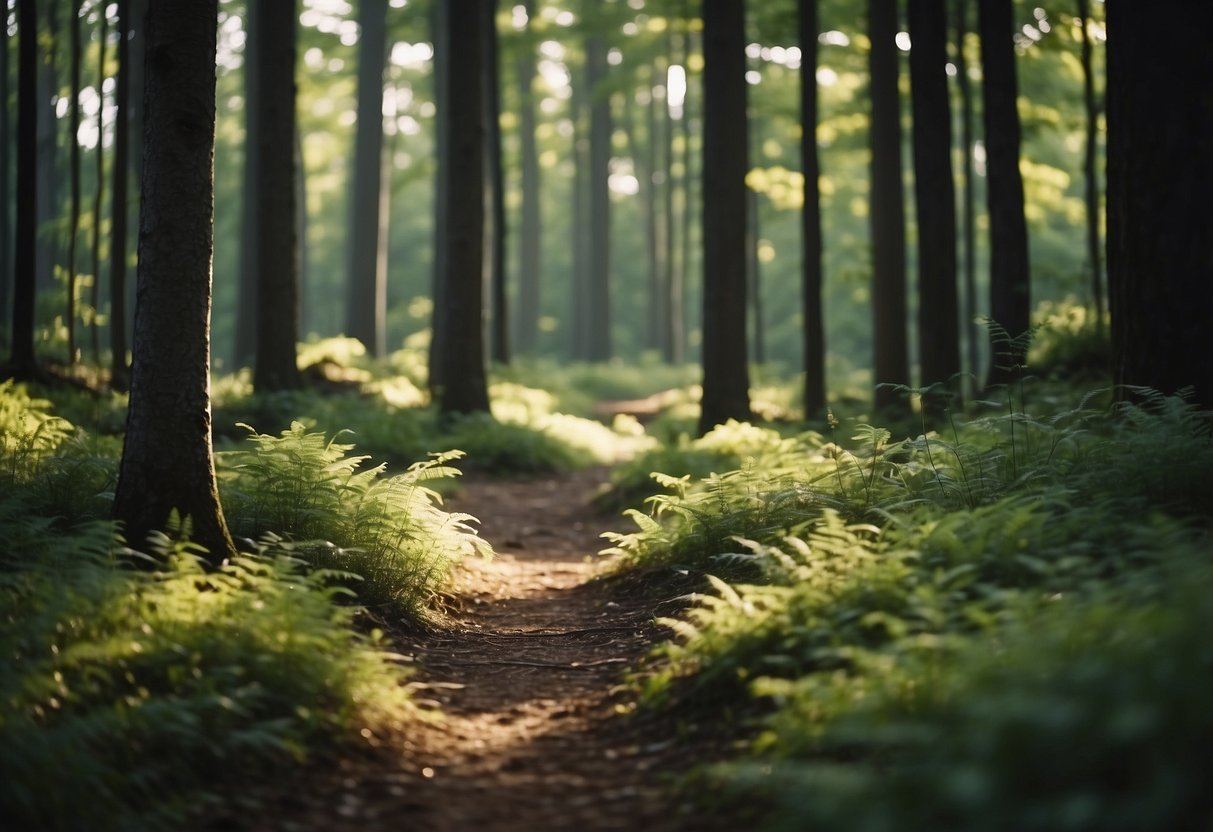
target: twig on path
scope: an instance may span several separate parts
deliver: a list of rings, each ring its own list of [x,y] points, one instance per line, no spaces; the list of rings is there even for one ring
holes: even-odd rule
[[[563,630],[544,630],[505,632],[485,632],[481,634],[486,637],[497,638],[559,637],[589,634],[620,632],[633,632],[652,622],[646,621],[631,625],[591,627]]]
[[[455,660],[429,660],[427,664],[434,665],[457,666],[490,666],[505,665],[567,670],[588,670],[600,665],[626,663],[630,660],[624,658],[610,658],[586,662],[561,663],[520,660],[467,660],[463,661]]]

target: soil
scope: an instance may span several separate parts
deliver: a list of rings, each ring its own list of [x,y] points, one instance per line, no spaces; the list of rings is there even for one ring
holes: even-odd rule
[[[482,534],[498,552],[495,560],[467,562],[457,573],[449,599],[449,625],[424,634],[396,634],[396,648],[416,657],[420,697],[440,706],[441,719],[412,724],[364,758],[342,760],[277,801],[272,820],[257,828],[326,832],[392,830],[517,832],[543,830],[641,830],[663,832],[736,828],[728,818],[696,810],[675,784],[697,764],[728,755],[728,743],[670,719],[629,716],[635,697],[623,678],[665,634],[653,618],[671,611],[670,602],[593,579],[602,569],[600,531],[630,527],[622,518],[597,512],[591,499],[607,473],[599,469],[524,481],[469,477],[447,508],[480,518]]]

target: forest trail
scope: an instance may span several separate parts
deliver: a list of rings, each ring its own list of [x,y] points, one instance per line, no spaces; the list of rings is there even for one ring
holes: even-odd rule
[[[622,518],[602,514],[590,502],[606,473],[601,469],[527,480],[468,478],[446,508],[479,517],[482,534],[498,551],[494,561],[472,561],[457,572],[450,600],[451,627],[433,633],[396,637],[398,650],[413,655],[420,669],[418,697],[440,704],[442,720],[407,726],[401,737],[384,742],[376,765],[347,760],[338,772],[296,795],[294,809],[276,818],[282,830],[395,830],[516,832],[550,830],[645,830],[651,832],[729,828],[724,819],[697,817],[670,796],[670,780],[714,753],[711,740],[674,743],[675,725],[621,718],[617,711],[630,699],[620,680],[660,636],[653,600],[611,591],[589,581],[600,568],[601,531],[628,527]]]

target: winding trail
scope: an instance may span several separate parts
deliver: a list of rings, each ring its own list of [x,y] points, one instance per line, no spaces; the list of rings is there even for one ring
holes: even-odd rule
[[[421,670],[419,696],[441,705],[442,720],[408,726],[402,737],[384,744],[377,765],[348,760],[328,786],[298,797],[309,808],[280,817],[282,830],[393,830],[517,832],[547,830],[639,830],[665,832],[730,828],[725,819],[700,817],[670,796],[670,779],[719,750],[704,742],[674,742],[676,725],[620,717],[631,699],[620,678],[660,637],[653,600],[611,592],[589,581],[599,566],[594,555],[604,545],[598,534],[608,528],[627,528],[622,519],[597,512],[590,501],[605,472],[594,470],[542,479],[518,480],[469,479],[447,507],[474,515],[499,555],[491,562],[476,561],[459,570],[449,602],[453,626],[436,633],[397,638],[399,650],[413,654]]]

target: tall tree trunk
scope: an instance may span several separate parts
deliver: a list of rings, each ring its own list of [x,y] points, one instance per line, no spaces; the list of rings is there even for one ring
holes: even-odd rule
[[[760,366],[766,363],[764,312],[763,313],[760,251],[759,196],[757,191],[747,188],[746,195],[747,210],[746,233],[747,273],[747,304],[751,320],[750,325],[751,352],[754,362]]]
[[[127,231],[129,167],[129,137],[130,66],[129,36],[132,26],[130,0],[117,0],[118,19],[116,26],[119,35],[117,51],[116,106],[111,214],[110,317],[111,385],[116,391],[125,392],[129,386],[126,328],[127,314]]]
[[[498,42],[496,27],[496,0],[485,0],[482,7],[486,19],[483,25],[485,64],[484,82],[486,87],[484,95],[486,136],[486,188],[487,204],[486,241],[487,271],[491,301],[491,322],[490,353],[493,361],[502,364],[510,362],[507,289],[505,262],[507,228],[505,220],[504,177],[500,126],[500,82]]]
[[[635,111],[636,107],[635,94],[627,91],[623,97],[623,107],[619,125],[626,139],[628,153],[632,160],[638,189],[637,200],[640,204],[644,256],[643,262],[646,303],[646,318],[643,335],[645,348],[652,349],[658,348],[660,281],[657,250],[656,207],[654,192],[654,179],[651,132],[647,135],[643,148],[638,137],[639,129]],[[652,110],[651,100],[645,105],[646,113]]]
[[[570,277],[568,349],[569,357],[576,362],[588,359],[588,275],[589,248],[587,178],[589,140],[586,135],[585,114],[585,103],[588,98],[588,87],[586,75],[583,71],[581,84],[573,82],[570,105],[573,126],[572,151],[574,161],[571,188],[573,205],[571,214],[572,260],[572,273]]]
[[[1011,0],[978,0],[983,82],[983,110],[987,164],[987,197],[990,226],[990,314],[997,327],[991,329],[991,360],[986,385],[1006,384],[1016,376],[1015,366],[1023,362],[1022,350],[1013,341],[1030,327],[1030,285],[1027,231],[1024,210],[1024,190],[1019,166],[1020,146],[1020,123],[1017,108],[1017,88]]]
[[[955,58],[959,96],[961,101],[960,136],[962,166],[962,235],[963,243],[962,280],[964,288],[964,314],[967,355],[966,369],[969,395],[976,394],[981,373],[980,346],[982,333],[977,319],[975,178],[973,160],[974,143],[973,128],[974,121],[972,84],[969,77],[965,46],[968,32],[967,11],[970,0],[955,0],[956,48]]]
[[[901,113],[899,99],[899,51],[894,40],[898,30],[897,0],[869,0],[871,96],[871,181],[870,204],[873,270],[872,294],[875,391],[874,407],[878,412],[901,405],[903,394],[889,385],[908,385],[905,225],[901,151]]]
[[[129,85],[131,89],[129,122],[130,130],[130,158],[132,177],[132,194],[135,198],[129,207],[133,215],[135,232],[138,233],[139,216],[144,164],[143,141],[146,41],[146,20],[149,0],[129,0],[131,13],[129,52],[130,62]],[[133,310],[135,305],[136,281],[128,281],[127,308]],[[127,341],[133,341],[133,314],[128,316],[127,327]]]
[[[294,3],[281,0],[253,0],[259,6],[257,36],[253,44],[252,59],[256,62],[262,114],[259,137],[255,210],[260,219],[257,247],[256,350],[253,381],[256,390],[266,392],[296,389],[301,383],[296,354],[298,317],[298,251],[295,177],[296,89],[295,79],[297,15]]]
[[[74,364],[78,359],[75,335],[77,279],[79,224],[81,209],[81,150],[78,137],[80,122],[79,96],[81,85],[81,48],[80,18],[81,0],[72,0],[70,7],[70,57],[68,119],[70,207],[69,211],[65,322],[67,333],[67,364]]]
[[[654,271],[652,287],[652,312],[650,319],[651,347],[667,362],[671,360],[670,330],[669,326],[670,232],[672,217],[669,161],[670,145],[667,131],[662,129],[668,127],[667,103],[664,74],[668,61],[655,62],[651,65],[650,96],[646,111],[646,155],[650,183],[646,210],[651,224],[653,238],[651,256]]]
[[[294,185],[296,204],[296,227],[298,256],[298,285],[299,299],[298,322],[299,332],[303,334],[308,310],[309,264],[307,238],[308,221],[306,173],[301,132],[297,120],[293,143],[295,179]],[[385,166],[385,177],[389,173]]]
[[[1099,182],[1097,173],[1098,151],[1097,147],[1099,111],[1096,97],[1092,55],[1092,45],[1088,27],[1090,22],[1089,0],[1077,0],[1077,9],[1081,27],[1081,57],[1084,85],[1084,105],[1086,114],[1084,171],[1088,253],[1091,267],[1091,287],[1097,334],[1102,338],[1104,327],[1104,303],[1100,201]]]
[[[484,277],[485,107],[484,102],[485,36],[483,30],[487,17],[479,6],[449,3],[442,7],[451,52],[443,62],[449,115],[448,130],[448,164],[444,170],[447,190],[445,253],[446,318],[444,326],[448,335],[440,359],[443,383],[439,389],[439,412],[445,417],[463,413],[489,412],[484,344]],[[490,0],[473,0],[483,4]]]
[[[434,48],[433,69],[434,99],[436,103],[435,126],[435,161],[433,254],[431,332],[427,370],[427,382],[431,398],[436,401],[443,385],[444,357],[446,353],[447,287],[445,282],[448,269],[446,261],[447,251],[449,197],[450,137],[450,111],[452,100],[448,86],[448,64],[451,52],[448,16],[445,12],[445,4],[437,3],[432,6],[430,20]]]
[[[1213,61],[1207,34],[1213,30],[1213,4],[1173,0],[1160,0],[1149,7],[1162,20],[1176,21],[1163,47],[1137,30],[1141,8],[1121,0],[1107,3],[1108,265],[1115,381],[1118,385],[1145,386],[1170,395],[1191,386],[1191,401],[1202,409],[1213,409],[1213,245],[1209,242],[1213,221],[1213,110],[1207,104]],[[1120,395],[1131,398],[1134,391],[1121,388]]]
[[[946,8],[940,0],[909,0],[908,17],[911,39],[910,65],[912,96],[914,172],[917,226],[919,303],[918,308],[918,335],[921,388],[939,387],[927,396],[927,404],[938,410],[947,404],[946,392],[958,389],[960,366],[956,254],[955,186],[952,169],[951,117],[947,79],[947,29]]]
[[[212,452],[209,388],[209,352],[213,234],[213,162],[215,115],[215,60],[218,0],[152,0],[147,21],[146,154],[140,229],[140,255],[132,379],[126,435],[113,509],[132,545],[142,547],[153,530],[165,530],[173,510],[190,519],[192,539],[207,549],[216,561],[236,553],[219,503]]]
[[[587,326],[588,338],[588,361],[603,362],[612,358],[610,294],[610,199],[609,182],[612,130],[610,94],[603,84],[607,71],[607,48],[602,35],[594,34],[587,39],[586,48],[587,74],[587,92],[590,97],[589,178],[589,229],[588,298],[589,302]]]
[[[386,283],[381,286],[377,278],[376,261],[383,145],[383,78],[387,52],[386,13],[388,0],[362,0],[359,10],[360,37],[356,134],[350,208],[350,222],[347,240],[348,282],[346,329],[348,335],[360,340],[375,357],[385,355]]]
[[[244,170],[242,186],[241,253],[235,329],[234,362],[236,367],[252,367],[256,356],[257,333],[258,259],[261,217],[258,210],[258,188],[262,142],[263,96],[260,74],[261,62],[255,54],[256,45],[260,40],[264,23],[261,17],[263,4],[257,0],[248,0],[243,23],[246,35],[244,68],[245,104]]]
[[[714,0],[703,4],[704,100],[703,149],[703,243],[704,287],[703,291],[702,402],[698,429],[701,435],[730,419],[751,420],[746,341],[746,216],[747,126],[744,0]]]
[[[18,37],[18,79],[16,165],[16,208],[13,271],[14,287],[10,357],[5,375],[21,380],[31,380],[36,372],[34,329],[36,278],[37,189],[36,176],[38,145],[37,122],[37,101],[39,64],[37,46],[37,17],[35,0],[17,0]]]
[[[0,322],[11,320],[10,296],[12,288],[12,263],[10,257],[12,241],[10,203],[10,147],[11,133],[9,104],[10,100],[10,39],[8,35],[9,10],[6,3],[3,16],[5,30],[0,38],[0,102],[4,102],[0,109]],[[0,338],[7,340],[8,332],[0,332]],[[7,343],[0,341],[0,347],[8,347]]]
[[[690,68],[693,55],[693,38],[689,30],[684,30],[681,37],[683,65],[685,70],[686,92],[681,111],[677,118],[678,134],[682,150],[681,164],[682,168],[680,218],[680,250],[678,254],[678,269],[672,273],[670,293],[672,339],[674,364],[681,364],[688,360],[687,288],[694,263],[695,189],[695,157],[692,151]]]
[[[519,276],[514,347],[521,353],[531,355],[536,353],[541,299],[541,245],[540,176],[535,130],[536,122],[533,83],[537,73],[534,42],[531,38],[531,19],[534,12],[534,0],[525,0],[523,6],[528,21],[522,34],[524,41],[516,63],[518,95],[521,183],[521,220],[518,238]]]
[[[103,100],[97,114],[98,138],[96,148],[96,188],[94,198],[91,253],[93,281],[90,287],[90,300],[91,312],[89,320],[90,346],[94,364],[100,365],[100,340],[98,322],[98,315],[100,307],[101,265],[101,240],[102,212],[105,186],[104,122],[105,109]],[[104,100],[103,90],[105,81],[108,28],[108,18],[105,5],[98,9],[99,21],[98,94]]]
[[[804,391],[803,405],[806,419],[813,419],[823,415],[827,406],[823,296],[823,261],[819,181],[820,169],[816,132],[818,117],[818,90],[816,76],[818,57],[818,0],[798,0],[799,41],[802,55],[800,73],[801,153],[804,176],[804,197],[801,220],[801,231],[803,252],[802,289]]]

